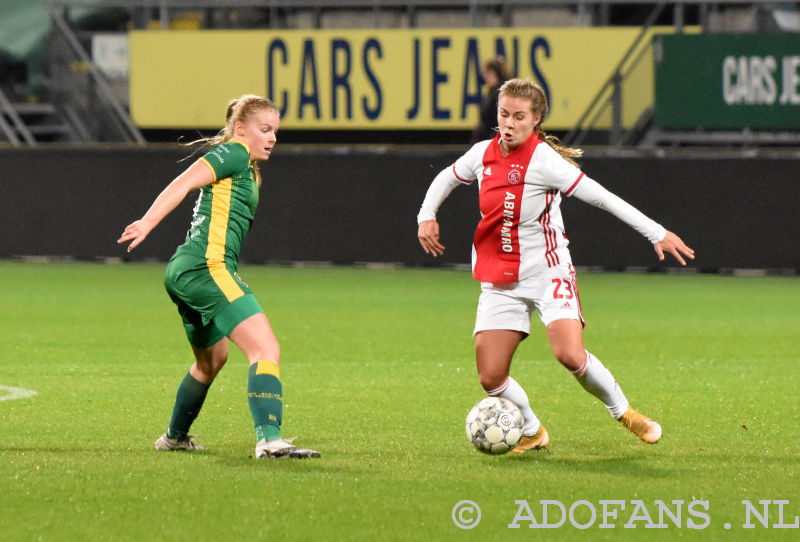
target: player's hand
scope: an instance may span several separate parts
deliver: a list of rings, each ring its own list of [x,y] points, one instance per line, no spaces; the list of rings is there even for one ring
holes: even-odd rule
[[[146,223],[141,220],[137,220],[126,227],[122,235],[117,241],[118,244],[122,244],[128,241],[132,241],[127,248],[127,252],[130,252],[144,240],[150,232],[152,228],[148,227]]]
[[[440,230],[438,222],[435,220],[428,220],[420,223],[418,230],[418,238],[421,245],[426,254],[430,254],[435,257],[443,254],[445,248],[439,241]]]
[[[665,257],[664,253],[667,252],[671,253],[681,265],[686,265],[686,263],[682,256],[684,256],[690,259],[694,259],[694,250],[686,245],[677,235],[668,230],[663,240],[654,244],[654,248],[660,261],[664,261]]]

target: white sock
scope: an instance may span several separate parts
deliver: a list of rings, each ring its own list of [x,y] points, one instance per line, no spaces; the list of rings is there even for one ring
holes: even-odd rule
[[[525,422],[523,428],[523,434],[530,436],[534,435],[540,428],[541,423],[532,410],[528,396],[519,383],[509,376],[504,384],[494,390],[487,391],[488,396],[498,396],[511,401],[519,407],[523,415]]]
[[[602,401],[615,419],[619,419],[626,411],[629,403],[614,377],[606,367],[593,355],[586,350],[586,360],[583,366],[578,371],[571,372],[584,389]]]

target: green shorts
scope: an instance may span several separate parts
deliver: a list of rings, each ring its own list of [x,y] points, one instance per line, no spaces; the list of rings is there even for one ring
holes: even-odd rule
[[[189,342],[198,348],[207,348],[230,334],[237,325],[254,314],[263,312],[248,286],[242,281],[237,272],[226,267],[223,262],[211,262],[193,255],[176,254],[169,262],[165,275],[165,287],[172,300],[178,307]]]

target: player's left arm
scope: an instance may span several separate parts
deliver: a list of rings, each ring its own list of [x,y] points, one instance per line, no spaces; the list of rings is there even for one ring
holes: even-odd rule
[[[685,258],[694,259],[694,250],[685,244],[680,237],[649,218],[637,209],[603,187],[594,180],[583,175],[568,194],[599,208],[606,210],[635,229],[652,242],[659,260],[663,261],[665,257],[665,252],[671,253],[681,265],[686,265]]]
[[[690,259],[694,259],[694,250],[685,244],[680,237],[667,229],[664,239],[654,244],[654,248],[660,261],[665,260],[664,252],[668,252],[672,254],[681,265],[687,265],[682,255]]]
[[[214,175],[208,163],[199,159],[170,183],[157,197],[149,209],[141,219],[135,221],[127,226],[117,243],[121,244],[130,241],[127,249],[128,253],[141,243],[158,224],[184,200],[188,193],[214,182]]]

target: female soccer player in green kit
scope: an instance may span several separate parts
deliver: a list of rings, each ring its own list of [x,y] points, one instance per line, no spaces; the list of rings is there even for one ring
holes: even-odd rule
[[[132,251],[192,190],[200,190],[191,225],[184,244],[178,247],[167,267],[164,286],[177,307],[196,360],[179,386],[168,431],[155,442],[155,449],[164,451],[203,449],[188,432],[201,409],[210,385],[228,358],[228,338],[241,349],[249,361],[248,400],[256,431],[256,457],[320,457],[319,451],[295,447],[290,440],[281,438],[280,429],[282,418],[282,387],[279,375],[279,344],[262,309],[237,272],[239,255],[243,241],[251,226],[258,201],[261,176],[256,162],[269,159],[275,144],[280,122],[278,108],[268,100],[252,94],[230,101],[227,108],[226,125],[217,136],[206,140],[211,149],[168,185],[158,196],[144,216],[126,227],[118,243],[130,242],[127,250]]]

